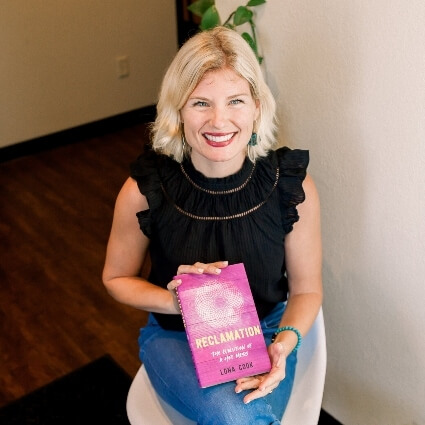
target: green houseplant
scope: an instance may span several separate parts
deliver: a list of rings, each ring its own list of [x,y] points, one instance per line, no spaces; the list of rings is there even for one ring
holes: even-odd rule
[[[238,26],[248,23],[251,29],[251,34],[244,32],[241,35],[251,47],[261,65],[263,58],[259,55],[256,36],[256,29],[254,21],[254,13],[252,8],[266,3],[266,0],[249,0],[246,5],[237,7],[229,16],[223,24],[215,4],[215,0],[197,0],[188,6],[188,10],[201,18],[200,29],[205,30],[212,28],[218,25],[222,25],[229,28],[234,29]]]

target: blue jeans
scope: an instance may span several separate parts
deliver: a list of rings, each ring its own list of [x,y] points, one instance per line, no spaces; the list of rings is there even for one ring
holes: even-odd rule
[[[292,389],[297,359],[295,352],[288,356],[286,366],[286,377],[272,393],[264,397],[255,400],[246,405],[242,402],[246,391],[236,395],[234,381],[205,388],[200,388],[195,372],[191,355],[185,332],[171,331],[162,329],[151,314],[146,327],[141,329],[139,340],[139,356],[145,367],[154,388],[161,398],[185,416],[201,425],[279,425],[288,401]],[[271,338],[278,326],[285,307],[285,303],[280,303],[261,323],[263,332],[267,345],[271,343]]]

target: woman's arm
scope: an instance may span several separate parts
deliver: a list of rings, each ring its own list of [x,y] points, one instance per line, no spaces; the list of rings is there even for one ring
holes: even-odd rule
[[[152,284],[140,276],[140,271],[147,254],[149,240],[140,229],[136,213],[149,208],[146,197],[141,194],[135,180],[129,178],[124,184],[116,200],[114,215],[106,255],[102,278],[105,286],[110,294],[118,301],[142,310],[170,314],[180,314],[175,305],[173,294],[169,291]]]
[[[302,186],[305,192],[305,201],[297,206],[299,221],[295,223],[293,229],[285,238],[285,251],[286,265],[289,287],[289,295],[286,309],[279,327],[290,326],[297,328],[303,337],[308,332],[314,321],[321,306],[323,293],[322,286],[322,254],[320,220],[320,207],[319,198],[316,187],[311,177],[308,174]],[[277,335],[275,342],[281,342],[289,354],[297,344],[297,335],[291,331],[285,331]]]
[[[307,176],[303,184],[305,195],[305,201],[297,206],[299,221],[294,224],[293,229],[285,238],[285,256],[289,287],[289,293],[287,305],[281,320],[279,327],[290,326],[299,330],[301,335],[305,335],[313,324],[322,303],[322,256],[320,222],[320,207],[318,194],[314,183],[310,176]],[[256,398],[263,397],[279,385],[280,381],[285,378],[286,358],[296,346],[298,341],[297,335],[292,331],[285,331],[278,334],[274,343],[268,347],[272,365],[271,372],[262,376],[239,379],[235,388],[236,392],[249,389],[255,390],[244,397],[244,402],[248,403]]]

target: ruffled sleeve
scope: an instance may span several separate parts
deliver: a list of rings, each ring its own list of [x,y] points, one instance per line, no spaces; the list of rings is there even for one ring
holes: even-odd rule
[[[161,182],[158,170],[158,155],[151,151],[147,151],[147,152],[139,156],[137,160],[132,163],[130,167],[130,174],[132,178],[136,180],[140,192],[147,198],[149,209],[147,210],[141,211],[136,214],[138,219],[140,228],[147,237],[150,237],[152,233],[152,222],[155,210],[162,204],[163,198],[163,193],[161,189]]]
[[[298,221],[299,217],[296,206],[304,201],[305,195],[302,184],[306,176],[309,159],[309,152],[306,150],[292,150],[286,147],[276,149],[277,158],[280,171],[280,175],[278,187],[283,201],[282,205],[282,217],[285,233],[289,233],[293,228],[294,223]]]

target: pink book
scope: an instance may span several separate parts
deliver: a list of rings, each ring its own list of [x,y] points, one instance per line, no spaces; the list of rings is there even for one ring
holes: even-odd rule
[[[186,332],[191,351],[199,383],[202,388],[270,371],[271,365],[264,338],[243,263],[238,263],[222,269],[220,274],[216,276],[207,274],[182,274],[175,277],[183,281],[177,289],[177,296],[179,301]]]

